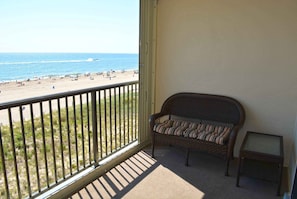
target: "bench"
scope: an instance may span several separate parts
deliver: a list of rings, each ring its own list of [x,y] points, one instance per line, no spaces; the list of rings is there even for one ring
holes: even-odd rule
[[[218,95],[203,94],[195,93],[178,93],[169,97],[163,104],[160,112],[151,115],[149,120],[152,139],[152,157],[154,157],[154,151],[156,143],[162,143],[184,147],[187,149],[186,162],[188,166],[190,149],[194,149],[218,155],[226,159],[225,175],[228,176],[229,165],[230,161],[233,157],[234,146],[239,129],[242,127],[245,120],[245,112],[241,104],[236,100],[230,97]]]

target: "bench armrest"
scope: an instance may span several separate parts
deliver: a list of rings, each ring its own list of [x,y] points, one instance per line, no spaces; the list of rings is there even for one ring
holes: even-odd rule
[[[153,131],[153,128],[156,123],[156,119],[157,121],[160,117],[164,116],[164,114],[160,112],[158,113],[152,114],[149,118],[149,122],[151,131]]]
[[[230,134],[228,144],[229,145],[228,148],[228,154],[231,156],[229,157],[233,157],[234,146],[236,141],[237,135],[239,131],[241,128],[241,126],[239,125],[235,125],[237,126],[234,126]]]

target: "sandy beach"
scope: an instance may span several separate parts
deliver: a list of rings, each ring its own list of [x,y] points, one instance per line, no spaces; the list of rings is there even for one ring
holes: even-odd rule
[[[104,85],[114,84],[118,83],[131,81],[138,80],[138,75],[135,71],[131,71],[115,72],[109,71],[109,72],[93,74],[88,74],[72,76],[59,77],[55,77],[40,79],[28,80],[24,81],[6,82],[0,83],[0,103],[17,100],[40,96],[57,93],[75,90],[94,87]]]
[[[0,83],[0,104],[6,102],[25,99],[35,97],[64,92],[107,85],[138,80],[138,73],[134,71],[116,72],[110,72],[105,73],[90,74],[71,76],[59,77],[55,77],[23,81],[10,82]],[[0,110],[0,125],[8,124],[9,120],[8,119],[7,110]],[[12,121],[20,121],[19,111],[17,108],[12,108]],[[23,106],[23,115],[25,120],[29,119],[30,115],[29,106]],[[40,114],[40,108],[36,103],[34,106],[34,115],[38,117]],[[48,113],[49,111],[48,105],[43,108],[43,113]],[[56,102],[53,102],[53,109],[57,108]],[[71,98],[69,102],[71,105]]]

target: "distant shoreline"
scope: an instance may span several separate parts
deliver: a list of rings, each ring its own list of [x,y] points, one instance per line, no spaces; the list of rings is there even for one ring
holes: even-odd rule
[[[122,73],[129,72],[138,73],[138,70],[133,69],[121,70],[114,70],[110,69],[112,70],[107,71],[91,73],[92,72],[80,73],[71,73],[63,75],[49,75],[37,77],[23,79],[5,80],[0,80],[0,85],[2,84],[15,83],[22,82],[37,81],[49,79],[56,79],[71,78],[75,78],[83,76],[91,76],[102,75],[110,73]]]

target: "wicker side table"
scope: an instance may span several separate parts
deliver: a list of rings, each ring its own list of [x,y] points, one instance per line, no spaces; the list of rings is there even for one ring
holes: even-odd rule
[[[241,146],[240,151],[238,168],[237,175],[237,179],[236,186],[239,187],[239,182],[240,178],[241,168],[244,159],[248,159],[253,160],[262,161],[274,164],[278,164],[279,168],[279,180],[277,192],[277,195],[280,195],[281,184],[282,178],[283,163],[284,159],[283,148],[283,137],[281,136],[255,132],[248,131]]]

